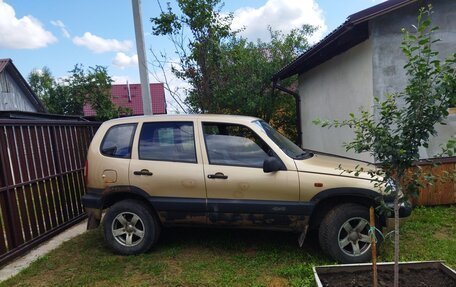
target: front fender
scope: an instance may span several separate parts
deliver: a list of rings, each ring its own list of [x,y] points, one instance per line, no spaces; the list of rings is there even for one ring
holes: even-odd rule
[[[333,189],[328,189],[320,192],[313,197],[312,197],[310,201],[316,203],[320,202],[326,199],[337,197],[358,197],[363,198],[377,202],[380,202],[382,195],[375,191],[369,189],[359,188],[331,188]]]

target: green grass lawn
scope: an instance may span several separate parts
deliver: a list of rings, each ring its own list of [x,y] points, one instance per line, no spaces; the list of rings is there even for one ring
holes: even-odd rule
[[[113,255],[104,244],[101,230],[92,230],[66,243],[48,255],[39,259],[28,268],[13,278],[0,284],[0,286],[315,286],[311,266],[335,263],[331,259],[321,254],[315,234],[309,236],[303,248],[297,247],[297,234],[274,232],[207,229],[172,229],[164,231],[158,244],[150,253],[129,257]],[[417,208],[411,218],[401,229],[401,260],[445,260],[449,266],[456,268],[456,206],[451,207]],[[380,261],[391,261],[393,252],[392,244],[388,239],[381,249]]]

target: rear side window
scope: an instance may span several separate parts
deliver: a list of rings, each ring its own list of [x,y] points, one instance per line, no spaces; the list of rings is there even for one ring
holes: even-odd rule
[[[148,160],[167,161],[180,162],[197,163],[196,157],[193,122],[156,122],[152,123],[143,123],[139,141],[139,158],[142,160]]]
[[[112,157],[123,158],[131,158],[132,142],[133,138],[136,128],[136,124],[119,124],[121,125],[112,126],[107,132],[102,142],[100,150],[103,155]]]

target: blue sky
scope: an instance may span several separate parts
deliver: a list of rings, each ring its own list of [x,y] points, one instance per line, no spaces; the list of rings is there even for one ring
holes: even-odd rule
[[[131,1],[107,0],[85,0],[71,1],[53,0],[35,1],[13,0],[0,0],[0,58],[11,58],[25,78],[31,70],[48,66],[55,77],[64,77],[78,62],[87,67],[98,65],[107,66],[110,74],[117,83],[124,83],[127,79],[131,83],[140,81],[137,63]],[[351,14],[379,3],[382,0],[252,0],[246,1],[226,0],[223,11],[236,13],[233,24],[236,27],[246,27],[242,35],[254,41],[259,37],[266,40],[267,26],[285,31],[306,23],[321,27],[312,40],[317,41],[341,24]],[[158,37],[150,35],[152,25],[148,19],[159,14],[157,0],[141,0],[141,7],[146,46],[146,50],[166,51],[169,57],[173,55],[172,47],[166,37]],[[151,74],[150,81],[155,82],[161,79],[160,75],[155,77]],[[161,1],[162,5],[166,7],[166,1]],[[152,58],[148,51],[148,61]]]

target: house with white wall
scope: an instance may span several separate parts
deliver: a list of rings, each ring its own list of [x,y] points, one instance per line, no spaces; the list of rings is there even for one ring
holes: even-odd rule
[[[384,99],[387,94],[402,91],[408,82],[403,66],[407,63],[400,47],[402,40],[401,28],[412,30],[412,25],[417,23],[418,8],[432,4],[433,8],[432,23],[440,27],[434,37],[442,40],[433,46],[442,58],[456,52],[456,0],[389,0],[349,16],[345,22],[308,50],[278,72],[273,79],[276,86],[280,86],[280,81],[294,75],[298,75],[298,90],[300,117],[301,141],[304,148],[353,157],[369,161],[373,160],[369,154],[358,155],[345,150],[342,143],[351,141],[354,135],[350,129],[338,128],[328,129],[317,126],[312,121],[316,119],[347,119],[350,112],[357,112],[360,107],[376,112],[373,107],[374,97]],[[421,150],[420,158],[431,158],[441,151],[441,144],[446,142],[450,137],[456,134],[456,114],[452,113],[446,120],[446,125],[437,126],[438,136],[432,139],[428,148]]]

